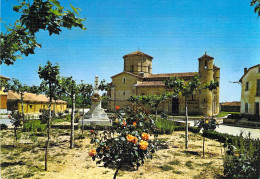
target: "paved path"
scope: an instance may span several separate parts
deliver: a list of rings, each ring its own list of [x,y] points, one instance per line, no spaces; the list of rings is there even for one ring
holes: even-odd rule
[[[241,132],[243,132],[243,136],[246,137],[247,137],[249,132],[251,133],[251,138],[258,139],[256,138],[260,139],[260,129],[246,128],[242,127],[230,126],[222,124],[220,124],[219,127],[216,128],[216,131],[221,133],[225,133],[233,135],[240,135]],[[189,120],[190,126],[194,126],[194,120]],[[184,120],[175,120],[173,121],[178,121],[185,122]]]

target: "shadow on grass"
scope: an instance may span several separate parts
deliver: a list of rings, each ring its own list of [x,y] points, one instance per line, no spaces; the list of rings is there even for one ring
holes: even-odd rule
[[[189,154],[199,156],[201,155],[196,151],[185,151],[182,153]]]
[[[18,161],[20,162],[5,162],[1,163],[1,167],[6,167],[18,165],[24,165],[26,164],[22,161]]]

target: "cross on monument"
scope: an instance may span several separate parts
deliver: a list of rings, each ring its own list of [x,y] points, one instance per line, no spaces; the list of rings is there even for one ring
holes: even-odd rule
[[[95,81],[94,92],[97,93],[98,93],[98,90],[99,78],[98,76],[95,76]]]

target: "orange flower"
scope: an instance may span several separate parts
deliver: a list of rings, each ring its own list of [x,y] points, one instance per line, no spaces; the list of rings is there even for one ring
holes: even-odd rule
[[[149,134],[145,133],[142,133],[141,138],[144,140],[149,140]]]
[[[140,148],[140,149],[145,150],[146,150],[148,146],[148,142],[146,141],[141,141],[139,142]]]
[[[125,120],[123,120],[123,126],[127,125],[126,124]]]
[[[239,157],[239,154],[237,153],[235,154],[234,155],[234,156]]]
[[[115,109],[118,110],[121,108],[119,106],[115,106]]]
[[[138,141],[137,137],[133,137],[132,143],[136,144]]]
[[[91,130],[92,135],[94,132],[94,130]]]
[[[92,157],[96,155],[96,149],[92,149],[88,152],[90,154],[88,155]]]
[[[128,142],[130,142],[134,140],[134,136],[133,136],[129,134],[130,135],[126,135],[128,136],[126,137]]]
[[[109,150],[109,146],[106,146],[106,150]]]
[[[133,124],[135,127],[137,123],[135,122],[133,122]]]

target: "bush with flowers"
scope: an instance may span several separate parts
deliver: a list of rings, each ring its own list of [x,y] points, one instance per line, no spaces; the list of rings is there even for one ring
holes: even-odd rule
[[[152,154],[156,149],[157,140],[151,140],[151,133],[153,132],[154,122],[151,117],[149,112],[143,108],[135,105],[133,105],[124,109],[125,114],[123,117],[121,114],[120,107],[116,105],[116,118],[115,122],[116,128],[116,134],[114,134],[112,130],[104,131],[99,134],[98,135],[96,131],[92,131],[92,143],[95,143],[97,147],[89,152],[89,156],[93,157],[93,160],[97,160],[97,164],[103,163],[104,167],[111,167],[116,169],[114,176],[115,179],[119,170],[123,168],[126,169],[138,169],[139,166],[144,163],[145,158],[152,158]]]
[[[210,130],[213,131],[215,130],[218,125],[218,124],[215,117],[211,116],[213,117],[205,117],[201,116],[201,119],[199,121],[195,121],[195,124],[193,124],[199,128],[199,129],[203,129],[203,132],[206,131]],[[203,134],[203,158],[205,154],[205,138]]]

